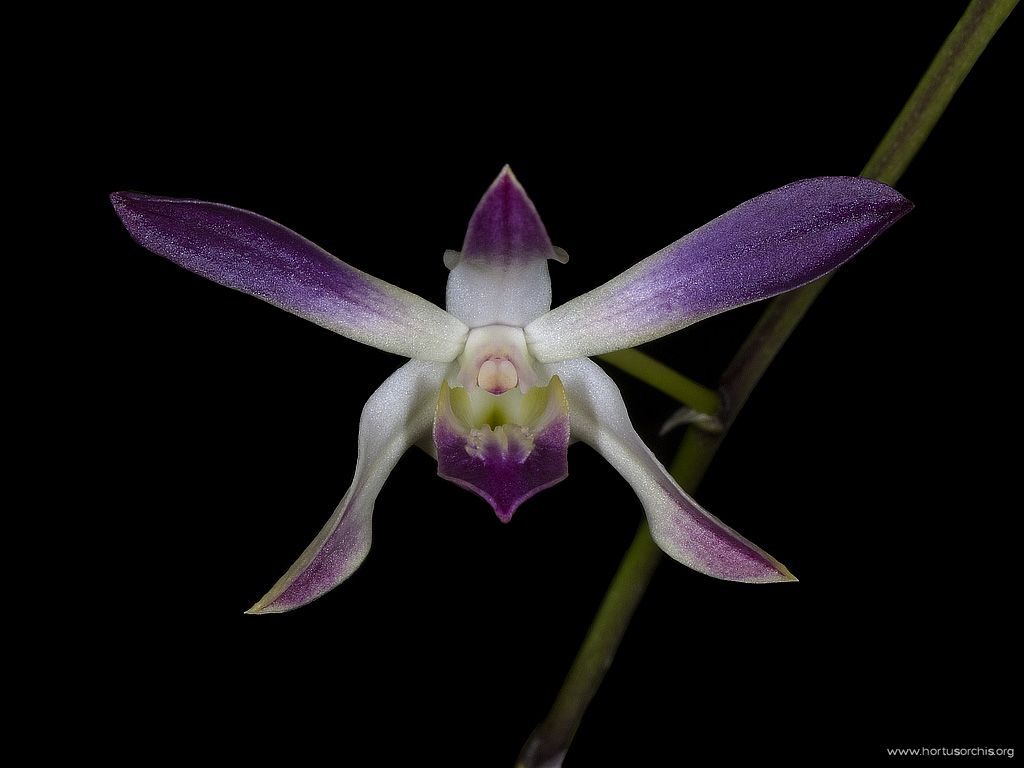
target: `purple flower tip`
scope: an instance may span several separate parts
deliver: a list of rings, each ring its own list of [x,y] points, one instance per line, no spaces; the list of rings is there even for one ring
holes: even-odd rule
[[[121,219],[123,219],[137,207],[144,207],[148,201],[153,201],[161,199],[156,196],[141,193],[126,191],[118,191],[110,194],[110,202]]]
[[[476,208],[468,227],[460,258],[465,260],[510,265],[514,263],[538,259],[559,258],[554,249],[535,207],[507,164],[487,191]]]
[[[124,221],[130,212],[130,204],[133,198],[139,196],[134,193],[122,191],[110,193],[109,197],[112,205],[119,218]]]
[[[118,191],[110,194],[110,200],[115,212],[132,237],[142,246],[154,250],[151,246],[152,238],[150,220],[165,221],[174,218],[169,211],[164,209],[170,206],[160,204],[171,204],[190,201],[179,201],[169,198],[128,191]]]

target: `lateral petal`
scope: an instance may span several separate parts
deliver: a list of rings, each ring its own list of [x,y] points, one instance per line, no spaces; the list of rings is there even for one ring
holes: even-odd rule
[[[368,400],[361,415],[358,439],[359,452],[354,478],[347,493],[319,534],[280,580],[247,613],[273,613],[291,610],[316,599],[349,577],[364,560],[370,548],[372,515],[376,498],[386,479],[401,456],[409,447],[429,434],[435,408],[436,394],[446,368],[443,364],[418,361],[409,361],[385,381]]]
[[[542,315],[524,328],[531,353],[542,363],[596,355],[642,344],[724,311],[797,288],[820,277],[849,260],[914,206],[900,194],[882,183],[855,177],[824,177],[799,181],[749,200],[637,264],[610,281]]]
[[[755,583],[792,581],[796,578],[779,562],[700,507],[690,496],[683,491],[643,442],[633,428],[617,386],[597,364],[587,359],[578,359],[549,366],[563,379],[569,401],[572,436],[592,446],[624,477],[637,494],[645,510],[652,536],[659,547],[675,560],[707,575],[725,580]]]
[[[144,247],[203,277],[253,296],[356,341],[414,359],[448,362],[460,353],[468,328],[452,315],[424,299],[352,267],[282,225],[245,210],[209,202],[151,196],[132,192],[115,192],[111,196],[112,205],[133,238]]]

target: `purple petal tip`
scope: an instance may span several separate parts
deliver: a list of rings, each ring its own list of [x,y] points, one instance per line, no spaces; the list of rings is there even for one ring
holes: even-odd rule
[[[798,288],[840,267],[913,208],[909,200],[886,184],[859,177],[823,177],[802,180],[750,199],[646,259],[599,288],[574,299],[539,317],[526,327],[527,340],[536,359],[542,362],[588,357],[645,343],[727,310]]]
[[[110,193],[109,197],[111,204],[121,221],[127,225],[126,217],[130,214],[130,203],[135,194],[123,191],[119,191]]]
[[[119,217],[123,220],[131,213],[133,209],[150,200],[158,200],[158,197],[141,193],[126,191],[117,191],[110,193],[109,198],[112,205]]]
[[[410,358],[446,362],[459,355],[466,329],[463,323],[430,302],[371,276],[339,260],[296,233],[260,215],[231,206],[197,200],[160,197],[131,192],[115,192],[110,195],[111,204],[132,238],[145,248],[198,275],[267,302],[346,337]]]
[[[484,195],[474,212],[468,227],[461,254],[462,259],[483,261],[491,263],[509,264],[536,259],[558,258],[536,209],[507,164]]]

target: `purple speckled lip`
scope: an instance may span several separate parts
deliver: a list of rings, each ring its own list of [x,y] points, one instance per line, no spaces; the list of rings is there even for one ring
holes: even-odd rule
[[[523,425],[509,424],[475,429],[461,421],[452,410],[448,385],[442,387],[434,422],[433,435],[438,457],[438,475],[482,496],[491,506],[500,520],[507,523],[525,500],[566,478],[568,474],[567,453],[570,435],[568,406],[560,382],[549,384],[549,404],[543,416],[535,423]]]

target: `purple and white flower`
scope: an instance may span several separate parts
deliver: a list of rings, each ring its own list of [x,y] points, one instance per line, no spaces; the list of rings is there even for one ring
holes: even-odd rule
[[[414,444],[437,456],[439,475],[484,497],[502,521],[508,522],[523,501],[568,476],[568,445],[579,440],[593,446],[630,484],[643,504],[655,542],[675,560],[715,578],[756,583],[794,580],[782,564],[706,512],[680,488],[635,432],[616,384],[588,357],[648,342],[721,312],[802,286],[843,264],[913,207],[902,195],[880,183],[852,176],[802,180],[749,200],[630,268],[603,285],[552,310],[548,259],[567,262],[566,252],[553,246],[531,201],[507,166],[483,196],[471,219],[461,251],[447,251],[443,259],[449,270],[446,310],[350,266],[282,226],[256,214],[220,204],[120,192],[110,196],[117,214],[137,243],[189,270],[261,299],[357,341],[410,358],[367,401],[360,419],[357,463],[351,487],[314,541],[250,613],[284,612],[314,600],[350,576],[369,553],[374,500],[401,455]]]

